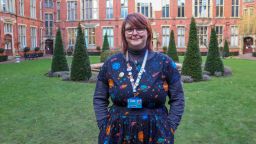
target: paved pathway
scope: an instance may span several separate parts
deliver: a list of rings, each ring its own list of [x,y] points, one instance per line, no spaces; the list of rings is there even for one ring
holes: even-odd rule
[[[256,60],[256,57],[254,57],[253,58],[252,53],[249,53],[241,55],[234,57],[240,59],[252,60]]]

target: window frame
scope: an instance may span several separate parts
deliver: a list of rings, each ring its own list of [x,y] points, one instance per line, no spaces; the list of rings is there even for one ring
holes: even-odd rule
[[[177,48],[185,48],[186,46],[185,36],[186,34],[186,30],[185,26],[181,25],[177,26]],[[182,41],[184,42],[183,45],[179,45],[183,42]],[[181,33],[180,33],[180,29],[184,31],[181,31]]]

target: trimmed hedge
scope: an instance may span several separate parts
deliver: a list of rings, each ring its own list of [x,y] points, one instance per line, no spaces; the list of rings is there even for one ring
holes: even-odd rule
[[[218,42],[216,33],[214,27],[213,29],[212,27],[211,32],[209,47],[208,54],[206,60],[204,69],[206,69],[204,70],[210,72],[211,75],[213,75],[217,72],[218,72],[222,73],[219,75],[222,75],[224,71],[224,66],[222,61],[220,57],[220,52],[218,46]]]
[[[256,52],[253,52],[252,55],[254,57],[256,57]]]
[[[6,55],[2,56],[0,56],[0,62],[7,61],[8,60],[8,56]]]
[[[102,52],[100,56],[100,61],[103,62],[109,58],[111,56],[120,52],[121,51],[113,51],[107,50],[103,52]]]
[[[190,27],[188,45],[186,51],[186,52],[183,63],[182,69],[181,71],[182,75],[190,76],[192,77],[194,81],[201,81],[203,77],[202,76],[202,67],[201,69],[202,61],[201,54],[199,48],[197,33],[196,25],[195,20],[192,16]]]
[[[79,22],[77,29],[77,34],[75,48],[73,56],[71,69],[70,78],[73,81],[84,81],[89,80],[92,75],[91,70],[89,56],[87,52],[87,49],[84,37],[84,34],[81,27],[80,23]]]

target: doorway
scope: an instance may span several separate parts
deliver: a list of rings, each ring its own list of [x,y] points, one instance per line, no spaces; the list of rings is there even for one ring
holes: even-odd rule
[[[251,37],[245,37],[244,39],[244,43],[243,52],[244,54],[248,53],[252,53],[252,51],[253,47],[252,49],[253,43],[253,38]]]
[[[45,53],[51,55],[53,54],[53,40],[51,39],[47,39],[45,42]]]
[[[4,38],[4,42],[5,46],[4,46],[6,54],[8,55],[12,55],[12,36],[10,34],[6,34]]]

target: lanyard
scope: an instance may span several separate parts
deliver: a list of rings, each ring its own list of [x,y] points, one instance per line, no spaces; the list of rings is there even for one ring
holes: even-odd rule
[[[136,93],[137,92],[136,88],[137,90],[137,86],[138,86],[140,81],[142,77],[143,72],[145,72],[145,67],[148,55],[148,50],[146,50],[146,53],[145,53],[142,65],[142,67],[141,67],[136,80],[134,84],[134,79],[132,73],[132,68],[129,62],[128,63],[129,58],[128,55],[128,51],[126,52],[126,56],[127,68],[128,76],[130,80],[133,90],[133,93]]]

